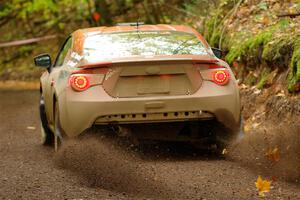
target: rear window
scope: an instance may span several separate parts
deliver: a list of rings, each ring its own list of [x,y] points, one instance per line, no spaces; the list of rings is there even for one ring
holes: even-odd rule
[[[207,54],[207,49],[195,35],[190,33],[174,31],[135,31],[131,32],[125,32],[113,33],[90,35],[85,40],[83,52],[85,59],[90,61],[105,60],[116,58],[142,56],[169,55],[196,55]]]

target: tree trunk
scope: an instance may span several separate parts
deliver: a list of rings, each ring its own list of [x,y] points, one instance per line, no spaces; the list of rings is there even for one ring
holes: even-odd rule
[[[104,0],[95,0],[95,6],[96,12],[100,13],[101,17],[100,23],[102,24],[100,25],[112,25],[113,22],[111,13],[110,12],[110,7],[109,9],[110,5]]]

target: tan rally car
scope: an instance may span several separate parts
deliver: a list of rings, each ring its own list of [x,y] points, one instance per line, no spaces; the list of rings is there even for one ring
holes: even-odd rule
[[[185,26],[171,25],[132,25],[109,27],[100,27],[77,30],[67,38],[53,63],[48,54],[38,55],[34,60],[36,65],[47,69],[40,78],[41,85],[40,114],[42,127],[43,143],[57,145],[63,136],[74,137],[79,135],[92,126],[103,127],[110,127],[122,134],[131,134],[141,140],[163,140],[197,142],[204,140],[215,141],[226,141],[235,137],[239,131],[241,122],[240,103],[239,93],[234,75],[227,63],[218,58],[220,51],[216,49],[212,50],[203,37],[193,29]]]

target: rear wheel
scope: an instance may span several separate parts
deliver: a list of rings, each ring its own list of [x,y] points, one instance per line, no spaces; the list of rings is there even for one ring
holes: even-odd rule
[[[40,98],[39,109],[40,114],[41,132],[41,141],[43,145],[48,146],[53,146],[54,144],[54,135],[50,128],[49,128],[47,119],[45,109],[45,107],[43,95],[42,94]]]
[[[55,108],[54,123],[55,121],[54,126],[54,131],[55,129],[54,138],[54,145],[55,151],[59,151],[58,150],[61,145],[63,140],[62,133],[63,133],[60,122],[59,115],[59,109],[58,102],[55,102]]]
[[[231,145],[236,142],[240,140],[244,137],[244,121],[242,116],[241,115],[240,124],[238,128],[239,129],[231,130],[227,128],[222,124],[221,123],[217,123],[214,127],[213,131],[214,131],[215,138],[217,150],[217,152],[221,154],[225,154],[226,150],[227,149],[229,145]]]

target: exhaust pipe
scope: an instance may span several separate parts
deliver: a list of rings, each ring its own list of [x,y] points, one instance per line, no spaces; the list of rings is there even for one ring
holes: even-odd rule
[[[130,129],[126,127],[117,125],[118,126],[114,126],[113,129],[116,134],[121,137],[129,137],[133,134],[132,133],[131,129]]]

